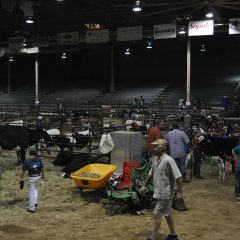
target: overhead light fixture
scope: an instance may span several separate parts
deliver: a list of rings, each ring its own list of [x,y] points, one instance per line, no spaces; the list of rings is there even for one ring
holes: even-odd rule
[[[8,62],[14,62],[14,60],[13,56],[11,56],[8,58]]]
[[[66,59],[67,58],[66,53],[63,53],[61,57],[62,59]]]
[[[183,35],[186,34],[185,27],[182,27],[179,32],[179,34]]]
[[[128,47],[125,52],[125,55],[130,55],[130,49]]]
[[[152,42],[148,42],[147,45],[146,49],[147,48],[148,49],[152,49]]]
[[[141,6],[140,1],[136,1],[134,6],[133,9],[134,12],[138,12],[142,11],[142,10]]]
[[[63,2],[65,0],[55,0],[58,2]]]
[[[204,44],[202,44],[201,47],[200,52],[202,52],[202,53],[206,52],[206,48]]]
[[[213,13],[212,12],[208,12],[206,15],[207,18],[212,18],[213,17]]]
[[[26,47],[27,45],[26,39],[24,39],[23,42],[23,46]]]
[[[29,18],[28,16],[25,22],[28,24],[33,24],[34,23],[34,19],[33,21],[32,17],[29,16]]]

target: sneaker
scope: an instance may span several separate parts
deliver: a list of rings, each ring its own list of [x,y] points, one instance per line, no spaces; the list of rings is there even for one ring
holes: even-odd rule
[[[239,203],[240,205],[240,198],[238,198],[237,203]]]
[[[31,213],[35,213],[35,211],[34,210],[30,210],[28,207],[27,211]]]
[[[37,209],[38,205],[39,204],[35,204],[35,209]]]
[[[173,235],[169,234],[165,240],[179,240],[178,236],[177,235]]]

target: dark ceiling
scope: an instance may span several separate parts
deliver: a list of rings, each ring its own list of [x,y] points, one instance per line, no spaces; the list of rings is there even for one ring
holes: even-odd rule
[[[214,16],[215,23],[222,23],[226,26],[230,17],[240,17],[240,0],[183,0],[179,1],[175,0],[147,0],[141,1],[143,11],[139,13],[135,13],[131,10],[135,2],[134,0],[65,0],[60,2],[56,0],[1,0],[0,17],[1,24],[0,25],[0,39],[1,45],[6,44],[9,37],[20,35],[26,35],[33,36],[39,34],[56,34],[57,32],[78,31],[86,31],[86,24],[93,24],[97,23],[105,27],[113,30],[120,26],[142,25],[146,28],[151,28],[155,24],[175,22],[182,24],[186,23],[189,19],[194,20],[200,20],[205,19],[206,9],[209,8],[214,12]],[[35,21],[33,25],[26,24],[24,20],[24,16],[28,15],[30,5]]]

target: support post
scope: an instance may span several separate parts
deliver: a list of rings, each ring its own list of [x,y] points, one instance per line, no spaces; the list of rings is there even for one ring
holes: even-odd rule
[[[111,80],[110,87],[110,91],[112,94],[115,90],[115,86],[114,71],[114,48],[115,47],[111,46]]]
[[[35,57],[35,105],[37,109],[37,114],[39,114],[39,67],[38,58],[38,54],[36,54]]]
[[[191,98],[190,100],[191,89],[190,87],[191,79],[191,42],[190,37],[188,37],[187,42],[187,78],[186,93],[186,101],[189,102],[190,102]]]
[[[8,60],[8,80],[7,93],[10,94],[11,92],[11,64]]]

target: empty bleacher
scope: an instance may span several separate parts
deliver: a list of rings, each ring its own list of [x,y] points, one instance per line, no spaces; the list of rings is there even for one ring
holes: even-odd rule
[[[238,83],[238,81],[232,81],[220,79],[217,82],[216,79],[213,83],[211,80],[200,81],[198,78],[198,81],[193,82],[191,85],[191,101],[192,101],[197,98],[202,102],[205,103],[210,106],[220,106],[220,102],[222,97],[225,96],[231,97]],[[164,108],[177,108],[178,106],[178,100],[181,98],[186,98],[186,87],[183,83],[181,86],[175,87],[173,91],[171,92],[167,98],[163,99]]]
[[[56,99],[59,98],[60,98],[63,103],[66,104],[70,104],[74,105],[81,104],[86,104],[94,98],[99,95],[102,94],[102,90],[100,89],[81,89],[75,88],[72,86],[70,86],[63,89],[61,89],[50,94],[42,98],[41,101],[43,103],[56,103]]]
[[[117,90],[111,93],[108,93],[100,95],[94,99],[93,99],[92,103],[98,103],[104,105],[128,105],[130,101],[134,100],[135,95],[138,99],[141,95],[144,99],[146,104],[150,104],[155,101],[155,99],[165,92],[165,90],[167,86],[166,85],[162,85],[162,86],[155,88],[126,88]]]

